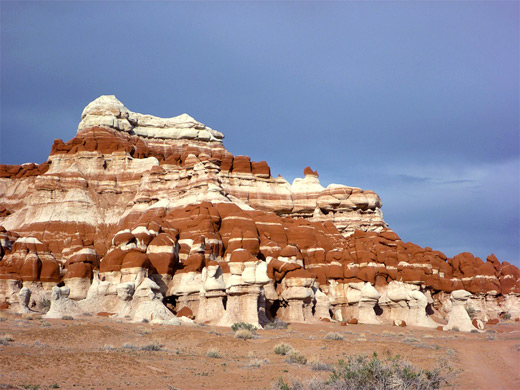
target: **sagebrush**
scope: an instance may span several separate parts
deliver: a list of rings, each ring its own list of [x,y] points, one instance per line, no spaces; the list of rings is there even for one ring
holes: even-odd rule
[[[441,361],[438,366],[430,370],[419,368],[404,360],[398,355],[393,357],[389,356],[381,360],[375,352],[371,357],[366,355],[358,355],[350,356],[347,361],[341,360],[333,369],[328,380],[324,381],[316,378],[304,383],[296,380],[289,384],[281,378],[272,387],[277,390],[405,390],[432,390],[439,389],[444,385],[449,385],[450,378],[456,374],[445,361]]]
[[[257,329],[257,327],[252,324],[247,323],[243,322],[237,322],[239,323],[234,323],[231,327],[231,328],[233,332],[237,332],[239,330],[247,330],[253,333],[255,333]]]

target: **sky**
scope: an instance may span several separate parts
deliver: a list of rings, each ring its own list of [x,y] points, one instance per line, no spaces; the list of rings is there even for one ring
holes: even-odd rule
[[[255,161],[267,160],[274,176],[280,174],[291,183],[308,166],[319,172],[322,186],[337,183],[376,191],[382,199],[385,221],[404,240],[443,251],[449,258],[466,250],[484,259],[491,253],[520,267],[520,84],[519,80],[520,12],[518,1],[236,2],[121,2],[1,1],[0,112],[0,164],[46,161],[54,139],[70,140],[75,134],[83,107],[102,94],[114,94],[129,110],[168,118],[185,113],[225,134],[224,145],[233,155],[248,155]]]

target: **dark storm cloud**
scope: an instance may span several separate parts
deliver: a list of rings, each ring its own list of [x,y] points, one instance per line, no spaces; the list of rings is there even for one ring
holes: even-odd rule
[[[323,186],[335,182],[376,190],[383,199],[385,219],[404,239],[446,251],[449,256],[466,249],[483,257],[494,251],[500,259],[519,263],[519,6],[516,2],[491,2],[133,2],[1,2],[1,115],[0,162],[9,164],[45,161],[54,138],[72,139],[83,107],[101,94],[115,94],[130,110],[162,116],[173,116],[185,112],[225,134],[225,146],[234,154],[248,154],[255,160],[268,160],[274,175],[281,174],[291,182],[308,165],[319,171]]]

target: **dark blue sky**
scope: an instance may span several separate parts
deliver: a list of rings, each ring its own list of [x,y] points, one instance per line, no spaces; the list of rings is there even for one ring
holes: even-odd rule
[[[74,136],[83,107],[101,94],[115,94],[130,110],[167,117],[186,113],[226,135],[225,146],[234,154],[244,154],[269,163],[275,176],[279,173],[291,182],[308,165],[319,171],[322,184],[339,183],[374,190],[382,196],[385,219],[404,240],[444,251],[449,257],[466,250],[484,258],[493,251],[499,259],[520,265],[519,3],[515,1],[368,2],[1,2],[1,114],[0,163],[45,162],[54,138],[70,139]]]

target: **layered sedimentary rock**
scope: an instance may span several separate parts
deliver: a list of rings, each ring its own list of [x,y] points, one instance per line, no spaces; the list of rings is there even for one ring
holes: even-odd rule
[[[443,253],[403,241],[383,221],[380,196],[369,190],[333,184],[322,188],[317,171],[305,167],[304,176],[291,184],[281,177],[273,178],[267,162],[253,162],[246,156],[234,156],[223,147],[223,135],[185,114],[167,119],[131,112],[113,96],[102,96],[85,107],[75,138],[67,142],[56,140],[46,163],[0,167],[0,307],[18,311],[44,311],[50,307],[49,315],[59,315],[74,307],[83,312],[102,312],[165,323],[180,323],[173,313],[226,326],[243,320],[260,326],[276,317],[290,321],[336,320],[375,323],[395,321],[420,326],[437,326],[429,314],[448,318],[453,304],[449,294],[463,289],[470,295],[466,303],[483,321],[507,314],[520,317],[520,270],[492,255],[485,262],[467,252],[448,259]]]

